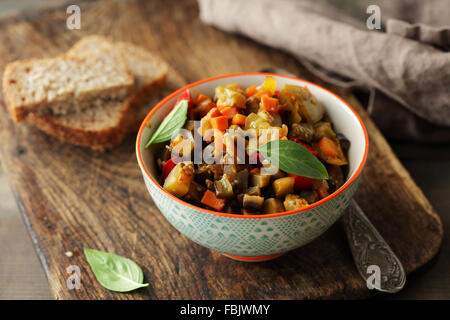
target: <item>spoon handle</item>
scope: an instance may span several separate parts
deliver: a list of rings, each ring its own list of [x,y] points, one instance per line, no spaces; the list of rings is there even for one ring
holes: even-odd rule
[[[406,280],[404,269],[400,261],[390,247],[371,223],[366,216],[355,200],[352,200],[347,211],[343,216],[343,219],[348,240],[356,266],[360,274],[366,281],[369,288],[374,288],[380,291],[388,293],[395,293],[399,291],[404,287]],[[376,279],[377,269],[379,273],[378,283]]]

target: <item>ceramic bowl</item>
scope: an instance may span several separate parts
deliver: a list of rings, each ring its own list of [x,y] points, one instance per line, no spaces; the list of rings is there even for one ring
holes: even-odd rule
[[[315,84],[294,77],[263,73],[244,73],[219,76],[199,81],[181,88],[160,101],[148,114],[142,124],[138,133],[136,147],[137,159],[148,191],[154,202],[166,219],[180,232],[198,244],[219,252],[231,258],[243,261],[262,261],[276,258],[282,254],[300,247],[317,238],[338,220],[348,205],[357,188],[359,180],[368,152],[368,135],[361,120],[348,104],[331,92]],[[213,96],[215,87],[232,83],[236,83],[243,87],[262,83],[268,74],[277,80],[279,90],[285,83],[308,87],[311,92],[324,106],[335,127],[336,132],[344,134],[352,143],[348,153],[349,171],[345,184],[329,196],[305,208],[281,213],[262,215],[242,215],[223,213],[204,209],[188,203],[166,192],[158,182],[159,176],[153,152],[144,148],[146,143],[167,113],[171,110],[176,100],[189,87],[194,97],[201,92]]]

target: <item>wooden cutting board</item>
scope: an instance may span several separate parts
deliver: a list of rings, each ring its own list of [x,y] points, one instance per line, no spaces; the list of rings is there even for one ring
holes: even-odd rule
[[[0,154],[2,164],[46,272],[52,292],[57,299],[251,299],[354,298],[367,297],[371,294],[355,268],[341,223],[335,225],[317,240],[278,259],[264,263],[247,264],[230,260],[217,253],[197,245],[176,231],[162,216],[154,205],[144,185],[134,154],[134,137],[130,137],[118,148],[108,153],[99,153],[62,143],[25,124],[13,124],[4,109],[0,107]],[[442,239],[442,223],[428,201],[395,156],[387,143],[353,95],[323,83],[308,73],[289,55],[261,45],[239,36],[230,35],[204,25],[199,21],[196,1],[160,1],[109,1],[81,2],[82,29],[70,31],[66,27],[66,6],[25,12],[0,20],[0,67],[16,59],[56,55],[66,50],[82,36],[96,33],[135,43],[157,52],[188,82],[219,74],[254,71],[270,66],[283,68],[304,78],[321,84],[340,95],[359,113],[368,130],[370,138],[370,152],[356,199],[367,215],[400,258],[408,275],[436,255]],[[96,281],[82,253],[83,246],[108,251],[131,258],[142,267],[149,287],[128,294],[109,292]],[[65,269],[72,265],[79,266],[81,273],[81,289],[69,290],[66,285],[69,275]],[[68,251],[75,253],[71,257],[65,256]]]

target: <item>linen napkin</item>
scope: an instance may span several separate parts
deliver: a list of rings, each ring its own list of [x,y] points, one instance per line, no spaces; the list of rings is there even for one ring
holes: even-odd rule
[[[323,1],[263,0],[199,0],[201,21],[226,31],[240,33],[264,44],[288,51],[326,80],[345,86],[362,86],[379,90],[382,94],[373,99],[368,112],[387,136],[399,140],[415,140],[427,142],[450,142],[450,52],[446,51],[449,44],[449,27],[425,24],[431,21],[445,22],[449,7],[449,0],[412,1],[408,0],[388,1],[379,1],[381,8],[381,15],[389,18],[384,20],[387,32],[372,31],[365,28],[365,21],[357,17],[346,17],[342,12]],[[433,2],[433,12],[440,13],[439,17],[432,20],[428,8],[420,3]],[[358,13],[365,13],[363,1],[356,1],[360,7]],[[406,4],[417,3],[414,15]],[[344,82],[334,75],[343,76],[351,81]]]

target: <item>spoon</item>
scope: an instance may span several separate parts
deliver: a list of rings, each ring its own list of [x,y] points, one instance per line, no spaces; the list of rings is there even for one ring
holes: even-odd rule
[[[406,276],[402,264],[390,247],[366,216],[355,200],[351,200],[349,207],[342,217],[346,234],[356,267],[358,271],[365,281],[369,289],[375,289],[382,292],[389,293],[395,293],[399,291],[404,287],[406,280]],[[276,68],[267,68],[260,71],[262,72],[282,74],[295,77],[295,75],[284,70]]]

